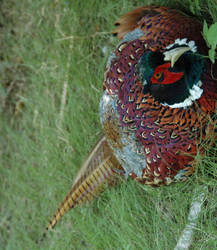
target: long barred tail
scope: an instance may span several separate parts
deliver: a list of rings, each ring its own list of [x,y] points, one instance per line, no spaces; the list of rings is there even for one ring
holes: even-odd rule
[[[107,184],[114,184],[117,180],[117,175],[113,174],[115,169],[122,169],[121,166],[116,159],[106,141],[104,135],[98,142],[93,149],[82,166],[75,179],[72,187],[70,191],[63,200],[58,207],[56,211],[52,217],[41,239],[38,244],[42,242],[46,235],[49,230],[54,228],[57,223],[64,215],[68,210],[75,207],[79,204],[91,201],[101,193],[103,192]]]

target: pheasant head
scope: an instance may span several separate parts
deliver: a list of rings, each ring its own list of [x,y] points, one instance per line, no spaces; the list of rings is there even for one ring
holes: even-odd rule
[[[184,107],[190,106],[192,102],[200,97],[203,91],[200,87],[202,83],[200,78],[204,68],[204,60],[202,56],[197,53],[197,49],[194,41],[187,42],[187,39],[177,39],[174,43],[166,47],[162,52],[150,51],[145,52],[143,56],[139,60],[137,69],[138,71],[139,77],[144,86],[143,93],[149,93],[159,102],[164,105],[168,105],[173,108]]]

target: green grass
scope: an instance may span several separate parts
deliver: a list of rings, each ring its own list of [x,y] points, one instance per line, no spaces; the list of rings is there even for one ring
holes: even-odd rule
[[[41,236],[48,220],[72,185],[72,181],[82,162],[101,133],[98,111],[102,87],[103,75],[107,57],[102,52],[102,47],[107,46],[112,49],[118,41],[109,35],[117,18],[137,6],[153,3],[159,3],[195,13],[202,22],[205,17],[208,22],[216,22],[217,10],[214,0],[199,1],[200,9],[191,1],[142,1],[112,0],[66,1],[35,1],[31,0],[15,1],[2,0],[0,4],[0,103],[1,107],[0,146],[0,249],[38,249],[35,243]],[[87,207],[78,207],[66,215],[41,245],[42,249],[173,249],[185,225],[193,195],[193,190],[203,184],[208,186],[209,192],[196,228],[192,249],[217,249],[217,196],[216,181],[217,173],[216,162],[217,148],[212,148],[203,159],[198,159],[198,169],[195,175],[186,182],[156,189],[138,184],[132,181],[124,182],[105,193]]]

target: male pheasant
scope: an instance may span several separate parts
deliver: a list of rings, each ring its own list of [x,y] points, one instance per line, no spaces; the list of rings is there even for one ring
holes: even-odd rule
[[[196,19],[187,16],[177,11],[164,7],[148,6],[150,7],[140,7],[123,16],[117,21],[114,33],[121,40],[108,60],[104,77],[103,92],[100,104],[100,118],[104,133],[88,157],[75,180],[71,190],[60,205],[48,225],[46,231],[54,227],[59,220],[69,209],[92,199],[101,192],[106,183],[114,183],[117,175],[128,176],[141,183],[155,186],[166,185],[178,181],[183,181],[194,172],[196,164],[194,158],[198,150],[203,154],[202,141],[209,137],[213,138],[215,123],[214,117],[217,106],[217,85],[211,74],[211,64],[202,56],[207,54],[207,48],[201,34],[202,26]]]

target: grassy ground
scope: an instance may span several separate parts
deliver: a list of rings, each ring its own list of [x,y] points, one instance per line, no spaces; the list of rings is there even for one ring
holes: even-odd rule
[[[145,5],[145,1],[109,0],[70,1],[64,0],[46,1],[20,0],[2,1],[0,3],[0,37],[1,41],[0,56],[0,106],[1,110],[0,140],[0,249],[37,249],[35,242],[41,235],[47,222],[59,203],[70,188],[74,177],[86,155],[101,133],[98,111],[98,105],[101,93],[104,68],[109,51],[104,55],[101,49],[105,46],[111,48],[117,43],[116,39],[110,37],[109,33],[113,28],[113,24],[116,18],[137,6]],[[197,173],[187,182],[157,189],[140,185],[131,181],[105,192],[99,199],[91,203],[89,207],[80,207],[68,213],[42,244],[41,249],[173,249],[187,221],[189,208],[195,188],[205,183],[209,190],[195,233],[192,249],[217,249],[217,193],[216,184],[217,170],[215,160],[217,149],[213,148],[203,159],[199,159]],[[215,0],[199,1],[201,9],[197,8],[197,1],[146,1],[147,5],[154,2],[194,12],[202,21],[205,17],[208,22],[215,22],[217,15]]]

